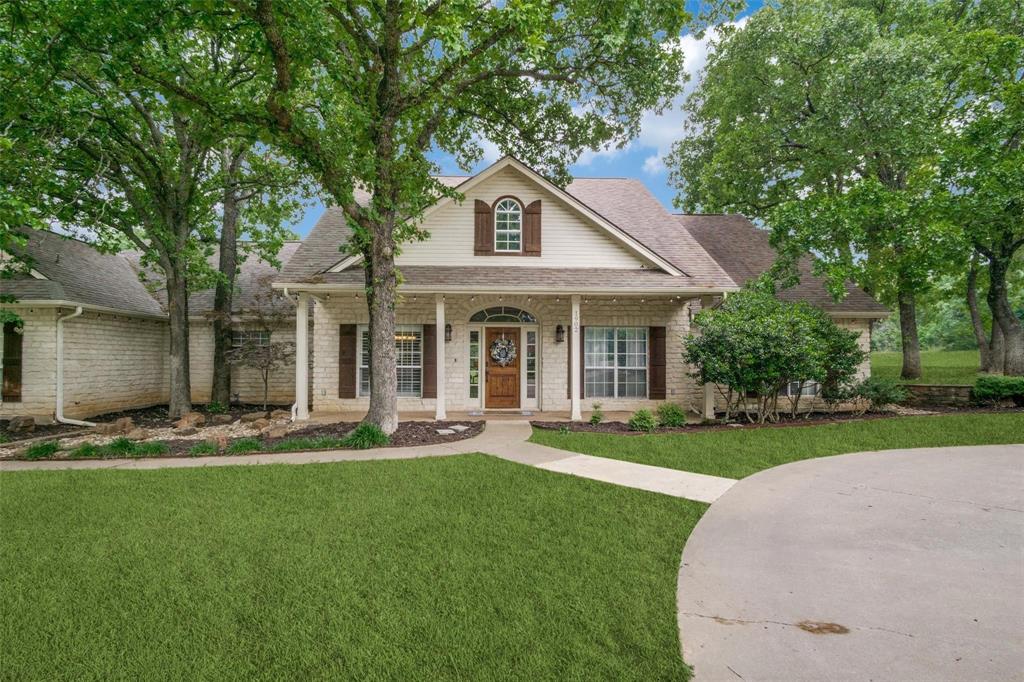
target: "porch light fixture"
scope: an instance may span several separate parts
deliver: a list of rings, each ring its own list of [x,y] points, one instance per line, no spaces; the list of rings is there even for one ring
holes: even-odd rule
[[[557,324],[555,331],[555,339],[556,343],[563,343],[565,339],[565,327],[561,324]]]
[[[445,342],[450,342],[452,339],[452,326],[450,323],[446,323],[444,329],[444,338]]]

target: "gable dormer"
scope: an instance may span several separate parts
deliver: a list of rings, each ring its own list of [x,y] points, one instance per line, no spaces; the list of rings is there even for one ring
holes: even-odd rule
[[[542,199],[537,199],[527,204],[514,196],[500,196],[491,203],[481,199],[474,199],[474,256],[529,256],[540,257],[542,253]]]

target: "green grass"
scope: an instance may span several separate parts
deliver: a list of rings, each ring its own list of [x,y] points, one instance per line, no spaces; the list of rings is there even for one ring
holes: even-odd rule
[[[929,384],[950,384],[973,385],[978,374],[979,362],[978,350],[972,351],[921,351],[922,373],[921,379],[905,381],[906,383]],[[872,376],[901,381],[902,356],[901,352],[882,352],[876,351],[871,353],[871,366]]]
[[[210,442],[205,441],[201,441],[190,447],[188,451],[188,455],[195,457],[216,455],[218,451],[217,446]]]
[[[170,450],[165,443],[157,441],[153,442],[137,442],[121,437],[103,445],[98,445],[91,443],[84,443],[70,451],[68,455],[68,459],[98,459],[147,457],[165,454]]]
[[[295,437],[282,440],[272,444],[268,449],[274,452],[298,452],[310,450],[327,449],[336,449],[348,447],[348,443],[345,439],[328,436],[321,436],[317,437]]]
[[[262,443],[258,438],[252,437],[238,439],[234,441],[226,448],[225,453],[231,455],[242,454],[264,450]]]
[[[724,430],[675,434],[627,435],[554,431],[535,429],[531,441],[560,449],[700,473],[736,478],[741,478],[767,468],[802,459],[853,452],[884,449],[1024,442],[1024,412],[995,414],[976,413],[866,420],[811,426]]]
[[[0,598],[5,616],[0,622],[4,676],[10,679],[605,679],[626,680],[685,679],[689,675],[679,655],[675,600],[678,563],[682,546],[706,505],[537,470],[478,454],[446,458],[323,465],[167,469],[152,471],[32,471],[0,474]]]
[[[60,445],[58,441],[45,441],[32,444],[24,450],[24,457],[31,460],[50,458],[60,450]]]

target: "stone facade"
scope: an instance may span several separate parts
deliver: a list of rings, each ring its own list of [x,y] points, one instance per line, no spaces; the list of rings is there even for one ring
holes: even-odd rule
[[[56,345],[55,330],[56,310],[51,308],[11,307],[24,321],[22,348],[22,392],[20,401],[0,402],[0,418],[6,419],[15,416],[28,415],[52,418],[54,410],[56,370]]]
[[[569,335],[571,304],[568,296],[449,296],[445,299],[445,323],[452,325],[452,339],[445,346],[446,407],[456,411],[480,409],[481,402],[469,396],[469,329],[482,325],[468,321],[475,312],[494,306],[513,306],[527,311],[536,317],[539,340],[538,403],[524,407],[548,411],[566,411],[571,408],[567,392]],[[681,360],[682,344],[690,325],[687,301],[674,298],[582,299],[581,317],[583,326],[666,326],[666,398],[687,408],[699,408],[700,390],[688,376]],[[314,412],[365,410],[369,398],[342,399],[338,397],[339,384],[338,365],[340,324],[366,324],[368,320],[365,297],[349,294],[313,299],[314,329],[311,344],[315,358],[312,382],[312,403]],[[435,324],[435,296],[406,296],[395,314],[398,325]],[[589,410],[595,400],[606,410],[629,410],[655,406],[660,402],[645,399],[594,399],[583,396],[583,408]],[[399,397],[399,411],[433,411],[436,405],[433,399]],[[566,340],[560,344],[555,341],[556,328],[560,323],[566,329]],[[502,323],[491,323],[490,326],[509,326]],[[433,348],[423,348],[424,352],[434,352]]]
[[[208,321],[193,321],[190,328],[190,369],[192,402],[205,403],[210,400],[212,388],[213,358],[213,323]],[[263,399],[263,382],[258,370],[244,367],[232,367],[231,393],[238,395],[240,401],[247,403],[260,403]],[[290,362],[271,373],[268,388],[268,402],[275,404],[291,404],[295,398],[294,384],[295,378],[294,362]],[[294,325],[271,332],[271,342],[295,342]],[[239,323],[238,329],[249,329],[245,323]]]

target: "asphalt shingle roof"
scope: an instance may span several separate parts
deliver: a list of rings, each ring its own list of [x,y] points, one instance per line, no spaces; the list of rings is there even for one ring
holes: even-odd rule
[[[676,215],[675,219],[725,270],[737,282],[742,284],[757,277],[769,269],[775,261],[776,253],[769,242],[768,232],[757,228],[743,215]],[[799,263],[800,282],[792,288],[779,290],[778,295],[783,300],[806,301],[836,315],[844,313],[873,313],[881,317],[888,314],[889,310],[851,282],[846,282],[846,296],[842,301],[836,302],[826,287],[824,278],[813,275],[811,257],[804,257]]]
[[[130,262],[120,255],[101,253],[89,244],[53,232],[38,230],[26,230],[27,243],[19,255],[28,257],[32,262],[32,267],[47,279],[41,280],[24,275],[8,280],[0,280],[0,293],[12,295],[19,300],[61,300],[150,315],[164,315],[161,306],[145,288]]]

